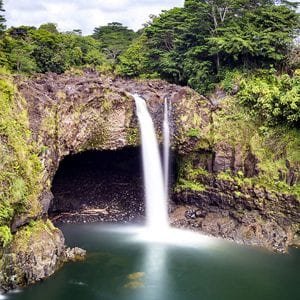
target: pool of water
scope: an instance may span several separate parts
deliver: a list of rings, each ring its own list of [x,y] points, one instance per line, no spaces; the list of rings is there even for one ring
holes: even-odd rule
[[[245,247],[217,239],[196,237],[192,243],[185,239],[181,240],[181,235],[170,243],[152,242],[140,238],[135,231],[128,228],[98,224],[74,225],[61,226],[68,245],[82,247],[88,251],[87,259],[83,262],[69,263],[47,280],[41,283],[13,293],[9,293],[5,298],[11,300],[31,300],[35,299],[52,300],[126,300],[224,300],[242,299],[271,300],[299,299],[300,291],[300,250],[291,249],[289,254],[285,255],[272,253],[264,250]]]

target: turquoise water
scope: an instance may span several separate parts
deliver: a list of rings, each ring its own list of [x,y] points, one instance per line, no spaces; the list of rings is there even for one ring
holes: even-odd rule
[[[58,272],[46,281],[15,293],[6,295],[6,299],[17,300],[41,299],[46,300],[111,300],[220,300],[224,299],[261,300],[284,300],[300,298],[300,251],[296,249],[291,249],[289,255],[275,254],[259,249],[243,247],[232,243],[214,239],[205,239],[191,245],[185,241],[184,245],[164,244],[141,241],[135,238],[135,234],[111,226],[94,224],[80,225],[66,225],[62,227],[68,246],[80,246],[88,251],[87,261],[67,264]]]

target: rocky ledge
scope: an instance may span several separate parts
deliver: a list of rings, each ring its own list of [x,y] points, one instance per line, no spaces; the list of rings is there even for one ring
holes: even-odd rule
[[[65,263],[69,261],[74,261],[83,260],[86,254],[85,250],[78,248],[67,248],[65,245],[65,241],[62,232],[58,229],[54,227],[50,221],[39,221],[37,222],[33,222],[26,228],[18,231],[14,240],[8,248],[6,248],[2,256],[1,263],[1,267],[0,280],[2,284],[1,288],[4,292],[17,287],[29,285],[38,282],[51,275],[61,267]]]

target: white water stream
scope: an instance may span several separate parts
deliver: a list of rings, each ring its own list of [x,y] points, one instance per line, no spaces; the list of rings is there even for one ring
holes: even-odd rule
[[[144,240],[166,244],[174,244],[184,246],[203,245],[211,245],[213,239],[193,232],[172,228],[169,226],[168,213],[168,199],[170,143],[169,112],[168,103],[165,99],[164,108],[164,119],[163,123],[164,145],[164,149],[163,153],[164,159],[164,169],[163,171],[159,150],[158,142],[156,137],[154,125],[150,114],[149,114],[145,100],[135,93],[133,96],[135,100],[140,128],[141,136],[142,155],[145,190],[146,206],[146,228],[141,230],[138,227],[136,231],[141,233],[137,236],[138,240]]]
[[[141,138],[144,179],[145,188],[146,208],[146,216],[147,228],[151,233],[152,236],[159,236],[163,231],[164,233],[169,229],[168,214],[168,208],[165,185],[163,184],[169,181],[164,179],[158,144],[152,119],[148,111],[145,100],[135,93],[133,96],[135,100],[140,128]]]
[[[164,180],[165,198],[167,202],[169,199],[169,172],[170,152],[170,135],[169,116],[169,112],[168,101],[165,97],[164,104],[164,111],[163,130],[164,146],[163,150],[164,154]]]

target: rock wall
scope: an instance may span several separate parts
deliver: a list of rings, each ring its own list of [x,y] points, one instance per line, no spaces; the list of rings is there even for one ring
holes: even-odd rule
[[[289,246],[298,243],[300,228],[300,137],[298,131],[279,128],[262,128],[240,108],[236,106],[237,100],[232,96],[218,100],[216,105],[212,106],[211,122],[206,126],[210,128],[206,132],[194,137],[193,147],[182,153],[178,158],[178,177],[174,192],[174,199],[177,205],[173,207],[171,219],[174,225],[190,228],[246,244],[261,246],[277,251],[286,252]],[[187,207],[182,207],[183,202]]]

